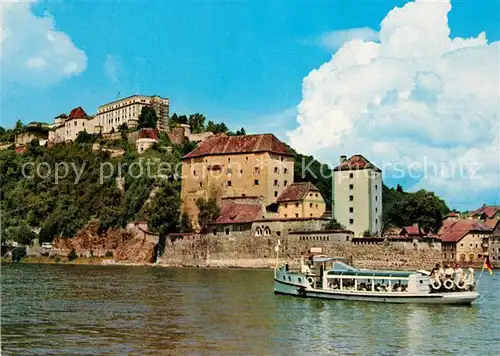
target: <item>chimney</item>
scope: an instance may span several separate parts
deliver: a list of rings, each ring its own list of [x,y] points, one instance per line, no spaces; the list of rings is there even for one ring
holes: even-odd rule
[[[342,163],[346,161],[347,160],[347,156],[345,155],[341,155],[340,158],[340,163]]]

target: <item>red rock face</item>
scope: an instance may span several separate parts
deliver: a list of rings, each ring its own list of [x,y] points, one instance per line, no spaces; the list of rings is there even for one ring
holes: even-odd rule
[[[113,252],[113,258],[117,261],[140,263],[154,263],[156,240],[143,235],[130,233],[124,229],[111,229],[102,234],[98,234],[99,225],[99,221],[92,221],[72,238],[56,238],[53,242],[53,248],[65,251],[69,251],[73,248],[78,256],[87,256],[92,250],[92,255],[98,257],[104,257],[108,251]]]

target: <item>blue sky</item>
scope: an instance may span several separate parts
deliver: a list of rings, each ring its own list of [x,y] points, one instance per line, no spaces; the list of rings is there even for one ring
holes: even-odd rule
[[[29,76],[29,72],[14,75],[16,64],[25,61],[22,50],[3,52],[4,70],[2,88],[2,126],[12,126],[18,118],[26,123],[33,121],[50,121],[60,112],[69,112],[73,107],[81,106],[92,115],[100,104],[136,93],[160,95],[171,99],[171,112],[190,113],[201,112],[210,120],[223,121],[233,130],[243,126],[250,132],[270,131],[287,140],[287,132],[298,128],[296,107],[303,101],[302,83],[311,71],[328,62],[342,43],[324,41],[327,35],[338,31],[359,28],[380,30],[381,22],[394,7],[402,7],[407,1],[366,0],[362,1],[332,1],[42,1],[31,5],[13,3],[10,7],[26,7],[38,18],[51,16],[56,30],[66,34],[76,48],[84,52],[85,61],[79,57],[80,68],[72,75]],[[499,5],[497,1],[453,0],[448,19],[451,37],[475,37],[484,31],[490,43],[499,39]],[[37,43],[36,34],[15,33],[25,39],[26,52]],[[27,31],[28,23],[9,32]],[[319,155],[331,163],[335,161],[335,156]],[[53,51],[50,56],[57,57],[59,52]],[[11,10],[12,23],[16,20]],[[27,22],[34,19],[23,17]]]

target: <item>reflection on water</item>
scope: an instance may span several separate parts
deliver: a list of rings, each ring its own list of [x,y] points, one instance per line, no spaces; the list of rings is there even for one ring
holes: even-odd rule
[[[500,348],[500,270],[494,277],[484,276],[480,286],[481,299],[471,307],[400,305],[307,299],[272,295],[272,272],[265,270],[219,270],[151,268],[145,267],[2,264],[2,307],[2,355],[49,354],[105,354],[246,355],[328,355],[343,354],[362,355],[369,354],[392,355],[441,355],[472,354],[497,355]]]

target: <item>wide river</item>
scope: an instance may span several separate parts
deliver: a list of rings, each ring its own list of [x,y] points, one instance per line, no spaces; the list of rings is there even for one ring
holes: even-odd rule
[[[273,295],[272,272],[268,270],[212,269],[174,269],[147,267],[3,264],[1,271],[1,355],[31,355],[35,354],[70,355],[102,354],[107,355],[310,355],[500,355],[500,270],[492,277],[485,271],[479,286],[481,298],[470,307],[402,305],[318,300]]]

